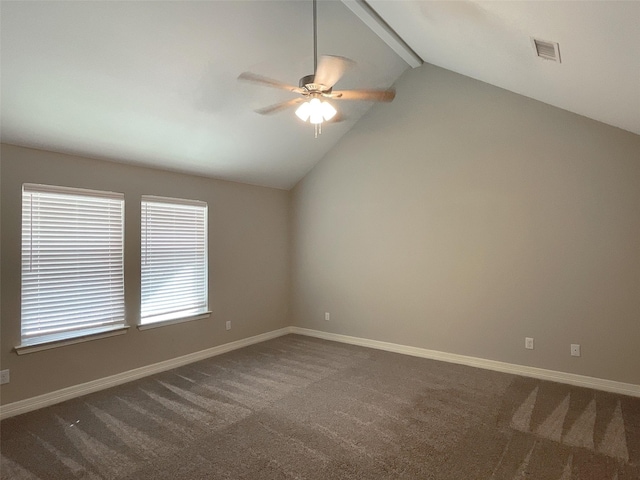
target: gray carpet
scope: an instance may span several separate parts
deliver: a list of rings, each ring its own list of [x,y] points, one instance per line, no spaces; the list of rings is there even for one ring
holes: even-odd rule
[[[129,480],[188,479],[370,479],[506,480],[527,479],[572,480],[640,480],[640,399],[623,396],[309,338],[290,335],[3,421],[1,425],[1,479],[125,479]]]

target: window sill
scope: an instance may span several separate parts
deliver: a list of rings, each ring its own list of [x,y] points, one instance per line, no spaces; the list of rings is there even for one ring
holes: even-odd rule
[[[15,352],[19,355],[23,355],[65,346],[94,340],[125,334],[129,328],[129,326],[119,326],[114,328],[104,329],[96,332],[83,334],[76,337],[51,340],[38,342],[34,340],[33,343],[24,344],[14,347]]]
[[[137,328],[142,331],[142,330],[146,330],[176,324],[197,320],[209,318],[212,312],[211,311],[207,311],[198,314],[167,320],[160,321],[138,325]]]

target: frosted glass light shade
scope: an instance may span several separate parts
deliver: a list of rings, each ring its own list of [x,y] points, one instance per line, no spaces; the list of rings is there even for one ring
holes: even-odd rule
[[[296,114],[301,120],[306,122],[310,115],[310,106],[309,102],[305,102],[299,106],[296,110]]]
[[[337,112],[335,108],[329,103],[325,101],[326,102],[322,102],[321,106],[322,110],[322,115],[325,121],[331,120],[336,114]]]

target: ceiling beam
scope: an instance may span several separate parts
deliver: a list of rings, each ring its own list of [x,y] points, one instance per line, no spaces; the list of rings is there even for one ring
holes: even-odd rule
[[[423,61],[404,41],[375,11],[365,0],[342,0],[343,3],[357,16],[412,68],[418,67],[422,65]]]

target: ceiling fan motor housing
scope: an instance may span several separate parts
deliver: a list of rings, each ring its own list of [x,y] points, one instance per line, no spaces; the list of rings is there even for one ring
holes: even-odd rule
[[[304,89],[310,93],[330,93],[332,89],[322,84],[315,83],[315,75],[311,74],[313,75],[308,75],[301,78],[299,82],[299,87]]]

